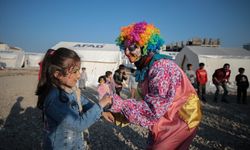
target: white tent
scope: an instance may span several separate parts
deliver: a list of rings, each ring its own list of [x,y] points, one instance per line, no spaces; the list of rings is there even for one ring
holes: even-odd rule
[[[0,62],[2,67],[11,68],[21,68],[23,66],[24,60],[25,55],[23,51],[18,51],[4,50],[0,50]]]
[[[43,53],[28,52],[25,52],[25,59],[24,66],[27,67],[39,67],[39,64],[38,63],[43,59],[44,55]]]
[[[20,48],[16,47],[12,47],[7,44],[1,43],[0,44],[0,67],[13,68],[21,68],[23,66],[25,55],[24,51]]]
[[[223,67],[224,63],[228,63],[230,64],[231,74],[230,80],[231,84],[229,84],[229,90],[232,94],[236,92],[235,77],[238,73],[238,68],[241,67],[245,68],[245,72],[244,74],[250,78],[250,52],[242,48],[228,48],[212,47],[190,46],[186,46],[178,53],[175,60],[178,65],[184,70],[187,70],[186,65],[189,63],[193,65],[193,70],[196,70],[201,62],[205,63],[205,68],[207,71],[208,75],[207,92],[213,92],[215,91],[215,87],[212,82],[212,75],[216,69]],[[250,92],[250,89],[248,89],[248,92]]]
[[[81,67],[85,67],[88,76],[88,80],[87,84],[96,86],[98,83],[98,77],[105,74],[106,71],[110,71],[114,72],[122,62],[121,57],[121,53],[119,47],[114,44],[107,44],[89,43],[69,42],[60,42],[53,47],[51,48],[55,49],[55,50],[61,47],[63,47],[71,49],[78,53],[78,54],[81,58]]]

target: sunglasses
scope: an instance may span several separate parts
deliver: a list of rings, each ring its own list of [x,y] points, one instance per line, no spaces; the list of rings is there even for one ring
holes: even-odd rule
[[[130,45],[128,48],[129,51],[132,52],[136,50],[138,48],[137,45],[133,44],[134,45]]]

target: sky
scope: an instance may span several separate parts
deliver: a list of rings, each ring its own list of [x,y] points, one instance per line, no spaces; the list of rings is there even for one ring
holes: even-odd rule
[[[9,45],[19,47],[26,51],[33,52],[44,52],[56,44],[61,41],[91,43],[103,43],[114,44],[120,32],[120,27],[130,25],[128,24],[144,21],[154,25],[160,29],[160,33],[166,44],[189,40],[195,37],[220,39],[221,43],[221,47],[242,47],[243,44],[250,43],[250,0],[122,0],[54,0],[0,0],[0,41]]]

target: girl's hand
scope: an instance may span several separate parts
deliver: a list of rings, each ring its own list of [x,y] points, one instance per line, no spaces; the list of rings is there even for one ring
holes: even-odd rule
[[[110,96],[105,96],[99,101],[99,105],[103,108],[107,105],[112,103],[112,97]]]
[[[111,123],[114,123],[114,119],[115,121],[114,117],[111,112],[102,112],[102,115],[105,119],[106,120]]]

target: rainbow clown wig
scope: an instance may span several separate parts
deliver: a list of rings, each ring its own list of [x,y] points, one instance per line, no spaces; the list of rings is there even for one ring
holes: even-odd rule
[[[123,50],[130,46],[135,44],[137,46],[142,48],[142,55],[146,55],[150,52],[157,52],[164,43],[163,39],[160,36],[160,32],[153,24],[149,24],[145,22],[138,22],[140,23],[135,23],[121,28],[121,32],[119,36],[116,40],[116,44]]]

